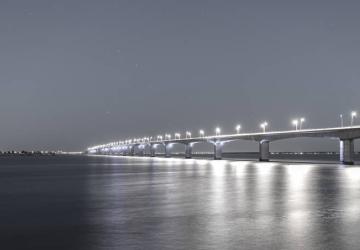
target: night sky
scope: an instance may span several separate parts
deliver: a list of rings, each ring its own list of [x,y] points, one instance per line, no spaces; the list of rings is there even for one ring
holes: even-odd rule
[[[339,114],[343,113],[348,124],[350,110],[360,110],[360,1],[236,1],[114,0],[95,1],[85,0],[38,1],[34,0],[0,0],[0,150],[21,149],[83,150],[88,146],[115,140],[191,130],[195,135],[200,128],[210,133],[218,125],[226,133],[232,133],[236,124],[241,122],[244,132],[259,131],[259,123],[267,119],[271,130],[291,129],[291,119],[302,116],[307,117],[306,127],[331,127],[340,125]],[[273,149],[314,150],[336,149],[337,141],[314,139],[310,140],[294,139],[274,144]],[[244,141],[238,149],[257,149],[256,144]]]

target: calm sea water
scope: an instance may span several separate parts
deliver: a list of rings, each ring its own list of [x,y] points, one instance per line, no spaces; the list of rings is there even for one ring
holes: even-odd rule
[[[270,162],[264,163],[245,161],[225,161],[112,157],[58,156],[54,157],[0,157],[0,247],[5,250],[14,249],[82,249],[86,250],[97,249],[360,249],[360,166],[345,167],[337,164],[283,163]]]

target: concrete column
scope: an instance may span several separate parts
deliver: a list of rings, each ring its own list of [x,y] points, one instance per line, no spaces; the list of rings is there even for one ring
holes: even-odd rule
[[[150,157],[155,157],[156,155],[156,145],[150,145]]]
[[[259,146],[259,161],[269,161],[269,157],[270,153],[269,148],[269,143],[270,145],[269,141],[260,141]]]
[[[192,158],[192,145],[190,144],[186,144],[185,147],[185,158]]]
[[[354,141],[351,139],[347,139],[349,140],[340,140],[340,160],[343,164],[348,165],[353,165],[354,163]]]
[[[123,155],[125,156],[129,154],[128,153],[129,150],[127,146],[123,151]]]
[[[170,144],[165,144],[165,157],[167,158],[171,157],[171,151],[172,145]]]
[[[223,145],[221,141],[217,141],[216,143],[215,141],[214,148],[214,159],[217,160],[221,160],[222,158],[222,151]]]
[[[135,146],[130,146],[129,149],[129,154],[130,156],[134,156],[135,152]]]
[[[145,150],[144,145],[139,145],[138,148],[138,155],[140,156],[144,156],[144,152]]]

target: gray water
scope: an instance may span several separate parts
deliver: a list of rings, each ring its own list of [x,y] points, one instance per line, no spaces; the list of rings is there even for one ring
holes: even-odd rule
[[[57,156],[53,157],[0,157],[0,249],[82,249],[86,250],[97,249],[360,249],[360,166],[345,167],[338,164],[284,163],[268,162],[195,160],[128,157]]]

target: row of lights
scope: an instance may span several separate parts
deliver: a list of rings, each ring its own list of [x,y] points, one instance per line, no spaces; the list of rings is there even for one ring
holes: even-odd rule
[[[350,125],[353,126],[354,124],[354,120],[357,116],[357,112],[356,111],[352,111],[350,115],[351,115],[351,120]],[[344,127],[344,123],[343,114],[340,114],[341,127]]]
[[[103,148],[109,146],[114,146],[122,144],[127,144],[144,142],[148,142],[152,141],[153,137],[145,137],[143,138],[139,138],[129,139],[124,141],[120,141],[115,143],[111,143],[103,145],[96,146],[88,149],[92,150],[95,150],[101,148]],[[296,131],[301,130],[302,130],[302,127],[303,123],[307,120],[303,117],[292,120],[292,122],[293,127],[294,126]],[[265,121],[260,124],[260,128],[261,128],[263,133],[265,133],[268,126],[269,125],[267,121]],[[351,115],[351,126],[355,125],[354,124],[354,120],[357,116],[357,112],[356,111],[352,111],[350,115]],[[235,126],[236,134],[240,134],[241,129],[241,125],[239,124]],[[215,129],[215,136],[220,136],[221,134],[221,130],[218,126]],[[204,138],[205,136],[205,132],[202,128],[200,131],[199,129],[199,134],[200,138]],[[192,135],[190,131],[186,131],[185,135],[185,139],[190,139]],[[174,135],[175,139],[181,139],[181,134],[179,133],[175,133]],[[340,114],[341,123],[341,127],[344,127],[344,123],[343,116],[344,115]],[[171,140],[171,134],[165,134],[165,140]],[[158,135],[157,137],[157,141],[161,141],[163,140],[163,136],[162,135]]]
[[[302,129],[302,125],[305,121],[305,118],[301,118],[299,119],[294,119],[292,122],[292,123],[295,127],[295,130],[298,130],[298,124],[299,126],[300,131]]]

